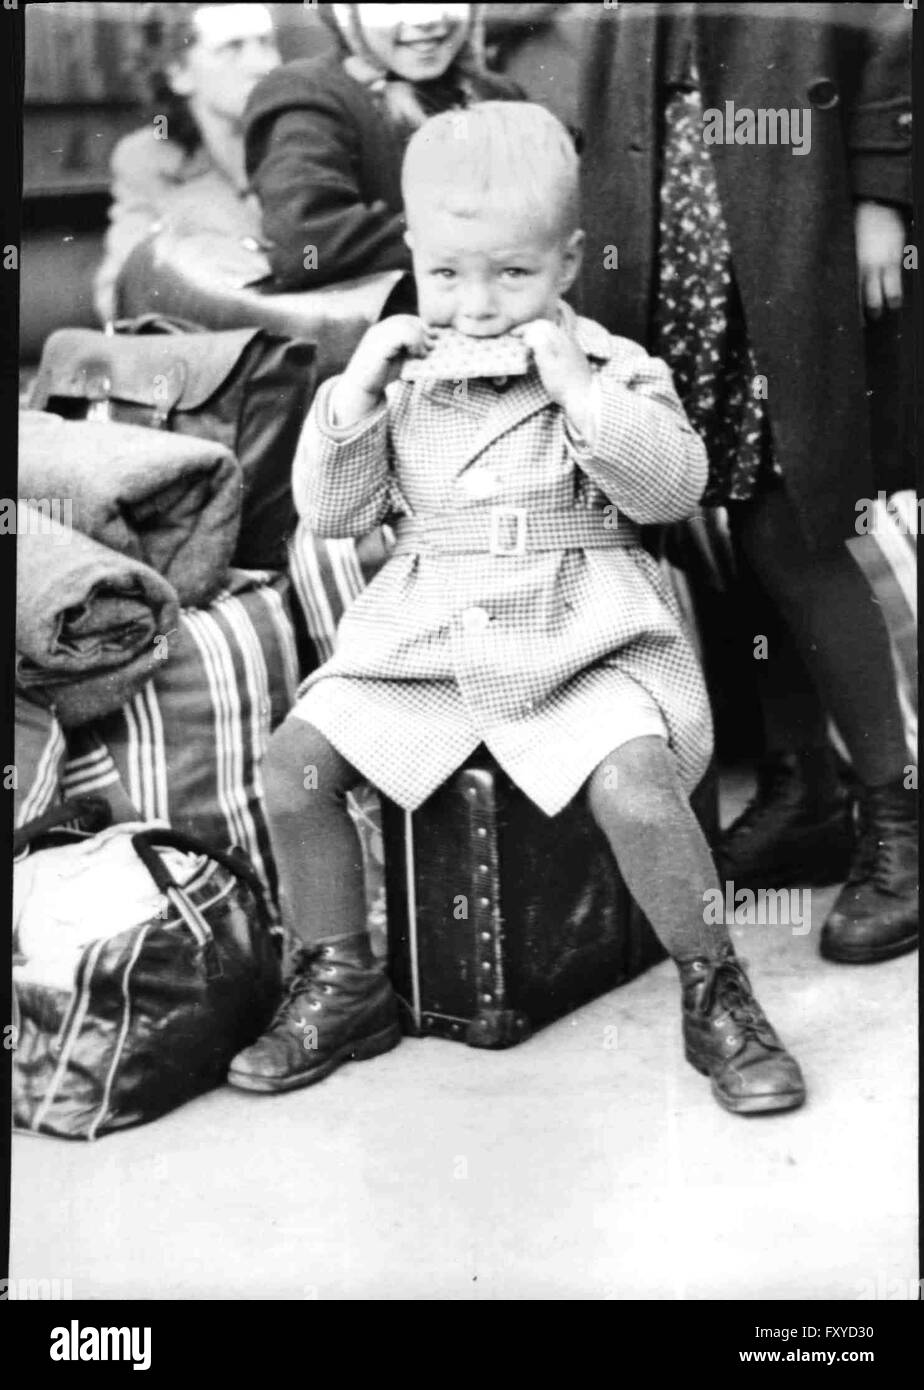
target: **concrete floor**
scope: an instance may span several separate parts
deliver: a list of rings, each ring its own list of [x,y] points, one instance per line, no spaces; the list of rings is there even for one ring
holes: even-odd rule
[[[916,955],[872,967],[830,966],[817,956],[817,937],[834,889],[812,894],[812,930],[801,936],[782,926],[742,926],[733,932],[769,1015],[804,1067],[811,1099],[791,1115],[746,1119],[726,1114],[681,1055],[676,974],[669,962],[504,1053],[485,1053],[440,1040],[406,1040],[392,1054],[344,1069],[315,1088],[283,1097],[255,1097],[225,1087],[150,1125],[87,1145],[23,1136],[13,1139],[11,1278],[71,1279],[73,1298],[474,1300],[565,1299],[853,1299],[917,1297]],[[741,787],[732,784],[723,799],[739,802]]]

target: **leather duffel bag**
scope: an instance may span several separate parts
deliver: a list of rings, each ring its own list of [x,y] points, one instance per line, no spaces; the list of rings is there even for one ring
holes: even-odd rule
[[[13,1121],[17,1130],[85,1140],[150,1121],[223,1082],[231,1057],[258,1037],[269,1021],[281,992],[279,937],[272,929],[261,883],[243,852],[218,849],[197,838],[148,823],[121,823],[90,836],[74,829],[51,833],[47,814],[31,828],[32,852],[14,871],[14,988]],[[57,807],[51,820],[87,811],[85,805]],[[19,830],[20,847],[30,835]]]
[[[173,431],[223,444],[237,456],[243,475],[242,515],[238,542],[231,563],[241,568],[283,569],[287,562],[287,543],[295,531],[296,517],[291,488],[291,468],[300,431],[316,387],[315,350],[310,342],[254,327],[214,333],[192,321],[150,314],[117,323],[113,333],[78,328],[57,330],[46,341],[29,406],[73,419],[103,418]]]

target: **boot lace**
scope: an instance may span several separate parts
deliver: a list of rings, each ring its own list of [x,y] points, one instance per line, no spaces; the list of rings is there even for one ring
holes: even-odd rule
[[[324,956],[324,947],[302,947],[293,958],[291,974],[285,986],[283,996],[278,1005],[270,1025],[271,1029],[281,1023],[290,1021],[292,1006],[298,1001],[305,1000],[310,1007],[319,1005],[318,995],[325,987],[316,979],[318,967]]]
[[[736,959],[725,959],[707,964],[703,997],[703,1011],[709,1013],[715,1004],[728,1013],[731,1020],[743,1028],[746,1032],[767,1037],[770,1030],[770,1025],[753,994],[751,987],[740,962]]]
[[[883,886],[886,854],[880,854],[880,843],[877,830],[861,804],[859,810],[859,832],[855,852],[851,863],[847,883],[855,884],[872,879],[878,888]]]
[[[910,835],[916,840],[916,830],[899,823],[892,826],[890,834],[877,820],[865,797],[860,797],[857,807],[857,817],[859,829],[857,844],[847,881],[851,885],[869,881],[879,892],[895,894],[894,879],[900,868],[901,847],[899,843]]]

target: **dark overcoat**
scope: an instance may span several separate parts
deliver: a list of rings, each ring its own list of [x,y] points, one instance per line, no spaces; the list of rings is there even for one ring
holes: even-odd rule
[[[411,268],[410,253],[404,241],[400,172],[406,141],[386,118],[379,103],[362,84],[346,73],[337,56],[286,63],[262,79],[251,94],[245,113],[246,171],[261,204],[268,257],[279,289],[307,289],[379,271]],[[504,77],[487,74],[471,78],[475,100],[521,98],[520,88]]]
[[[912,410],[910,285],[904,310],[866,329],[859,309],[853,217],[854,201],[867,198],[911,209],[910,12],[895,4],[789,4],[695,5],[703,104],[708,108],[803,109],[811,112],[811,150],[798,156],[788,144],[711,145],[744,310],[759,372],[765,376],[773,444],[809,541],[823,548],[855,533],[857,499],[876,496],[876,486],[907,485],[911,440],[901,421]],[[660,79],[665,7],[644,4],[553,7],[559,22],[579,26],[582,51],[578,105],[584,135],[583,196],[587,249],[579,306],[611,330],[651,346],[656,266],[660,134]],[[606,247],[616,248],[618,268],[606,268]],[[867,394],[874,384],[873,412]]]

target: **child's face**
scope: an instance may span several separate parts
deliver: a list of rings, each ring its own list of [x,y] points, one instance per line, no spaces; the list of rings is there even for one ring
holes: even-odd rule
[[[463,217],[440,208],[417,207],[406,239],[412,251],[420,317],[432,326],[449,327],[474,337],[494,337],[536,318],[556,319],[559,299],[573,283],[580,266],[583,232],[564,234],[537,225],[535,220],[514,211]]]
[[[375,57],[397,76],[410,82],[423,82],[433,80],[443,75],[459,53],[470,27],[471,4],[422,4],[358,4],[357,12],[364,39]]]

